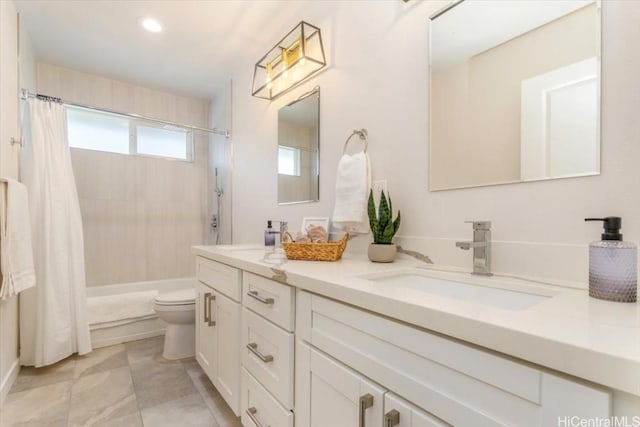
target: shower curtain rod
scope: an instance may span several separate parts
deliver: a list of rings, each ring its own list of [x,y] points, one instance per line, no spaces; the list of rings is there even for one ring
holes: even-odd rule
[[[62,100],[62,99],[40,94],[32,93],[25,89],[21,89],[22,94],[21,98],[24,100],[28,98],[38,98],[71,106],[86,109],[137,119],[159,123],[171,126],[190,130],[201,131],[225,136],[226,138],[230,138],[230,131],[216,128],[207,128],[181,124],[169,121],[131,113],[126,113],[98,107]]]

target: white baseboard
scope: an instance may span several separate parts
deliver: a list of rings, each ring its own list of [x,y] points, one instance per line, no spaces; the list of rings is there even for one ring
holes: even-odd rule
[[[16,358],[12,364],[6,376],[2,380],[0,387],[0,408],[2,407],[7,396],[10,390],[18,376],[20,369],[19,358]]]

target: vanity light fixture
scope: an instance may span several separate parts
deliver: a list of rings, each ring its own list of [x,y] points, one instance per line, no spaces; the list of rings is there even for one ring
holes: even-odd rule
[[[137,20],[138,25],[139,25],[147,31],[154,33],[158,33],[162,31],[162,26],[160,22],[156,19],[151,17],[139,17]]]
[[[302,20],[265,55],[255,64],[253,82],[252,95],[264,99],[271,100],[285,93],[324,68],[326,63],[322,39],[320,29]]]

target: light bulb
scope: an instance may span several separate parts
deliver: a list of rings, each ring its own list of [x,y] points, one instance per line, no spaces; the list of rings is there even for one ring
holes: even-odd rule
[[[301,48],[299,51],[298,58],[300,66],[304,66],[306,62],[306,58],[303,54],[303,50]]]
[[[162,26],[159,21],[153,18],[149,17],[139,17],[137,20],[138,24],[143,28],[149,32],[158,33],[162,31]]]

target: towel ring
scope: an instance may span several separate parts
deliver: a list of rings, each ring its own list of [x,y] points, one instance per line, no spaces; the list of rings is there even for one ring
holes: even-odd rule
[[[359,135],[360,139],[364,141],[364,153],[368,152],[367,151],[368,143],[368,139],[367,141],[368,134],[367,130],[363,128],[363,129],[358,130],[354,130],[350,136],[346,140],[344,145],[343,154],[346,154],[348,144],[351,139],[354,135]]]

